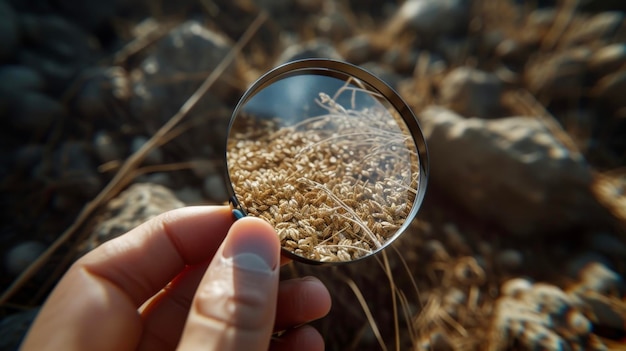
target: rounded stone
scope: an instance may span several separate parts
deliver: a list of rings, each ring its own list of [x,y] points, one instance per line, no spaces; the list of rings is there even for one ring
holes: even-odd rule
[[[27,144],[20,147],[13,155],[13,163],[16,168],[24,170],[31,170],[31,175],[35,174],[34,170],[40,165],[44,158],[45,150],[45,146],[37,144]]]
[[[183,202],[187,205],[192,205],[204,203],[204,199],[200,190],[195,188],[189,187],[185,187],[175,191],[175,195],[179,200]]]
[[[464,32],[467,28],[469,17],[469,1],[463,0],[410,0],[403,3],[391,23],[391,29],[392,33],[400,33],[409,30],[415,31],[419,35],[426,39],[430,39],[445,35],[456,35]]]
[[[0,68],[0,91],[25,91],[30,90],[35,91],[39,91],[43,89],[45,84],[43,78],[34,70],[25,66],[17,65],[6,65],[1,67]]]
[[[372,55],[373,49],[372,45],[371,40],[368,36],[364,35],[360,35],[358,36],[352,37],[343,41],[341,45],[341,51],[346,59],[350,62],[355,64],[359,64],[368,61]]]
[[[59,60],[73,62],[82,62],[91,58],[95,50],[99,49],[99,43],[87,33],[73,23],[60,16],[54,15],[44,15],[22,14],[20,18],[20,25],[24,38],[33,44],[37,46],[50,57]]]
[[[224,180],[221,176],[217,174],[207,176],[204,180],[204,184],[203,187],[205,195],[210,199],[219,202],[223,202],[227,201],[229,196],[226,188]]]
[[[6,1],[0,1],[0,62],[5,60],[13,56],[18,48],[20,35],[17,15],[11,6]]]
[[[5,268],[8,273],[14,276],[18,275],[33,263],[46,249],[45,245],[37,241],[24,241],[14,246],[6,253],[5,260]]]
[[[93,142],[94,149],[100,161],[104,163],[116,160],[120,160],[122,157],[122,152],[109,132],[104,130],[100,130],[94,135]]]
[[[501,106],[500,99],[502,92],[502,85],[498,77],[494,74],[466,67],[461,67],[454,70],[445,77],[441,84],[441,93],[442,101],[458,113],[466,117],[490,117],[497,113]]]
[[[37,92],[25,92],[16,97],[14,104],[13,113],[10,120],[12,126],[20,130],[42,130],[47,128],[56,120],[63,116],[65,112],[64,107],[56,100]]]

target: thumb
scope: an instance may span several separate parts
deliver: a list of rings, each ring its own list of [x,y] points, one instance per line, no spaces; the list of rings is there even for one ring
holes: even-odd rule
[[[232,225],[226,238],[208,268],[195,294],[179,346],[179,350],[242,350],[251,351],[268,349],[274,324],[279,277],[280,243],[277,235],[271,225],[259,218],[246,217],[237,221]]]

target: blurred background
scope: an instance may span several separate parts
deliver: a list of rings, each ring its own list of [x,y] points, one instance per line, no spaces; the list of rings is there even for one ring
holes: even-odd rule
[[[323,57],[345,60],[371,71],[397,90],[417,115],[429,144],[431,171],[426,199],[410,231],[378,257],[340,267],[312,267],[294,263],[285,268],[284,276],[314,275],[327,282],[335,303],[330,315],[316,324],[332,350],[624,350],[626,339],[626,167],[626,2],[619,0],[389,0],[182,0],[121,0],[94,2],[71,0],[0,0],[0,204],[1,208],[0,239],[0,350],[14,350],[47,294],[72,261],[89,250],[164,211],[187,205],[224,203],[228,197],[225,185],[225,137],[231,112],[246,87],[267,70],[296,58]]]

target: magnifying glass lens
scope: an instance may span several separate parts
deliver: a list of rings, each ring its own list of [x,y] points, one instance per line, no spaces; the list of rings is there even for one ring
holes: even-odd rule
[[[351,65],[330,60],[314,60],[289,64],[263,77],[245,94],[233,114],[227,145],[227,165],[233,193],[232,203],[245,214],[263,218],[273,225],[279,235],[284,253],[293,258],[309,262],[345,262],[362,258],[381,250],[404,230],[416,213],[422,198],[427,170],[423,160],[426,156],[425,144],[415,118],[405,105],[398,106],[385,95],[393,91],[377,79],[372,85],[373,76]]]

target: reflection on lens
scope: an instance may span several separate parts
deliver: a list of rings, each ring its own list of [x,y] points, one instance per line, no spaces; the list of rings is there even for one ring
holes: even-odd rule
[[[367,256],[383,248],[404,229],[416,211],[417,198],[421,201],[420,181],[425,178],[420,161],[423,153],[403,118],[382,93],[363,81],[350,75],[307,70],[278,76],[243,98],[233,117],[227,147],[228,170],[235,196],[235,202],[246,214],[263,218],[272,224],[278,233],[283,247],[292,257],[319,262],[337,262],[350,261]]]

